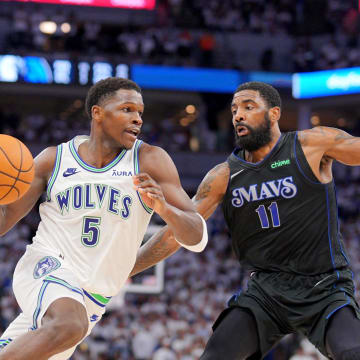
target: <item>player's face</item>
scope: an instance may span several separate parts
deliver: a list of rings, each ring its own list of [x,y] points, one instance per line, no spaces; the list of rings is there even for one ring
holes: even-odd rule
[[[101,105],[101,114],[102,128],[104,133],[108,139],[112,139],[119,146],[129,149],[132,147],[140,132],[143,123],[142,116],[144,109],[143,99],[141,94],[134,90],[119,89],[115,95],[104,101]]]
[[[269,143],[271,140],[271,125],[268,108],[266,103],[257,91],[251,90],[243,90],[234,94],[233,100],[231,105],[232,117],[235,133],[235,137],[236,145],[248,151],[255,151]]]

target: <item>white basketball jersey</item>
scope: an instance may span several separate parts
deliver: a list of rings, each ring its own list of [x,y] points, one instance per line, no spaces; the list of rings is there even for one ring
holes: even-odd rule
[[[85,163],[80,157],[77,150],[81,142],[87,140],[88,136],[79,136],[58,146],[55,166],[47,188],[47,200],[40,205],[40,212],[41,220],[32,247],[39,247],[56,251],[73,270],[85,290],[107,296],[114,296],[125,283],[135,263],[137,252],[141,244],[153,211],[142,200],[139,193],[133,189],[132,175],[139,173],[139,165],[138,154],[142,141],[137,140],[130,150],[123,150],[113,161],[103,168],[96,168]]]

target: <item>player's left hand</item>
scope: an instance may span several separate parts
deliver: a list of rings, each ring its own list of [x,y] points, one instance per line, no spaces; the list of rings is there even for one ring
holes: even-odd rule
[[[159,184],[146,173],[140,173],[132,177],[135,190],[139,191],[141,197],[145,204],[159,214],[165,209],[166,205],[166,201],[161,188]]]

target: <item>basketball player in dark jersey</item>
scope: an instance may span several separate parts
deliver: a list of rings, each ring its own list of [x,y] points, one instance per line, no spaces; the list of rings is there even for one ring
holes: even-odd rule
[[[335,191],[331,168],[334,160],[349,165],[360,165],[360,139],[334,128],[320,127],[297,132],[281,133],[278,124],[281,113],[281,100],[277,91],[269,85],[257,81],[240,85],[234,94],[231,106],[232,120],[238,147],[226,161],[210,170],[200,185],[194,200],[198,211],[205,219],[209,218],[218,205],[222,204],[224,215],[231,234],[233,249],[239,260],[252,271],[247,290],[232,296],[228,306],[214,324],[214,332],[207,344],[201,360],[262,359],[285,334],[298,333],[305,335],[324,355],[333,359],[346,360],[360,359],[360,311],[354,296],[354,286],[348,260],[339,229]],[[168,229],[164,228],[149,241],[139,252],[133,275],[175,252],[179,247]]]

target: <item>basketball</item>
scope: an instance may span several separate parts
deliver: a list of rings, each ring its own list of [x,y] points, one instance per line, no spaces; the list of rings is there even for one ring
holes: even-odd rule
[[[34,161],[31,153],[27,147],[18,139],[8,135],[0,134],[0,205],[5,205],[14,202],[22,197],[29,189],[34,176]]]

